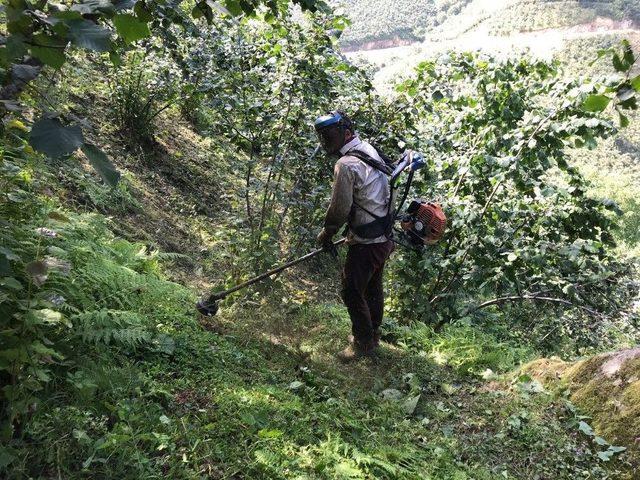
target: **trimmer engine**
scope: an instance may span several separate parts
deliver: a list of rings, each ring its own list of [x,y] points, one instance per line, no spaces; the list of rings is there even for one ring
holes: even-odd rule
[[[401,227],[412,244],[418,246],[431,245],[437,243],[442,237],[445,231],[447,221],[446,216],[439,204],[418,199],[411,202],[407,209],[406,213],[401,218]]]

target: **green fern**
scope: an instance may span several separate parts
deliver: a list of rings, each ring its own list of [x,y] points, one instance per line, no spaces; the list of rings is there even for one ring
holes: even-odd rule
[[[143,319],[134,312],[111,310],[100,310],[96,311],[85,312],[72,316],[71,320],[74,325],[75,334],[81,338],[85,343],[112,345],[135,349],[151,342],[153,335],[143,324]]]

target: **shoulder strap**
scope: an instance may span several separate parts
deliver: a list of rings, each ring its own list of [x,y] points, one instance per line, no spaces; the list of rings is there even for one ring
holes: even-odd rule
[[[346,153],[346,156],[352,156],[357,158],[372,167],[386,175],[390,176],[392,172],[391,167],[385,163],[383,164],[377,161],[367,154],[361,151],[353,149]]]
[[[369,210],[363,206],[362,206],[354,200],[353,199],[353,204],[368,214],[372,217],[377,220],[384,218],[383,216],[380,216],[373,213]]]
[[[372,167],[390,177],[392,171],[391,167],[386,163],[382,164],[367,154],[363,152],[358,150],[353,149],[346,153],[346,155],[355,157]],[[357,203],[358,202],[353,201],[353,204],[377,220],[384,218],[383,216],[376,215],[369,210]]]
[[[374,145],[372,145],[380,157],[385,163],[386,165],[392,167],[392,169],[395,162],[388,156],[377,147]]]

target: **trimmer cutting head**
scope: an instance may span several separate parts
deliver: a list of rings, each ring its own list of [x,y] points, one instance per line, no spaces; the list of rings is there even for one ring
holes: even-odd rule
[[[218,310],[218,301],[210,298],[206,299],[202,299],[196,303],[196,308],[201,315],[209,317],[215,316]]]

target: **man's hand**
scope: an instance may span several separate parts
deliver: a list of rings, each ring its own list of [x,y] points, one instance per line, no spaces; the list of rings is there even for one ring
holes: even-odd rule
[[[331,235],[324,229],[318,234],[317,238],[317,242],[318,246],[326,249],[328,246],[333,245],[332,239],[333,235]]]
[[[333,234],[329,234],[324,228],[317,237],[317,244],[324,250],[328,252],[335,257],[337,256],[337,250],[332,240]]]

